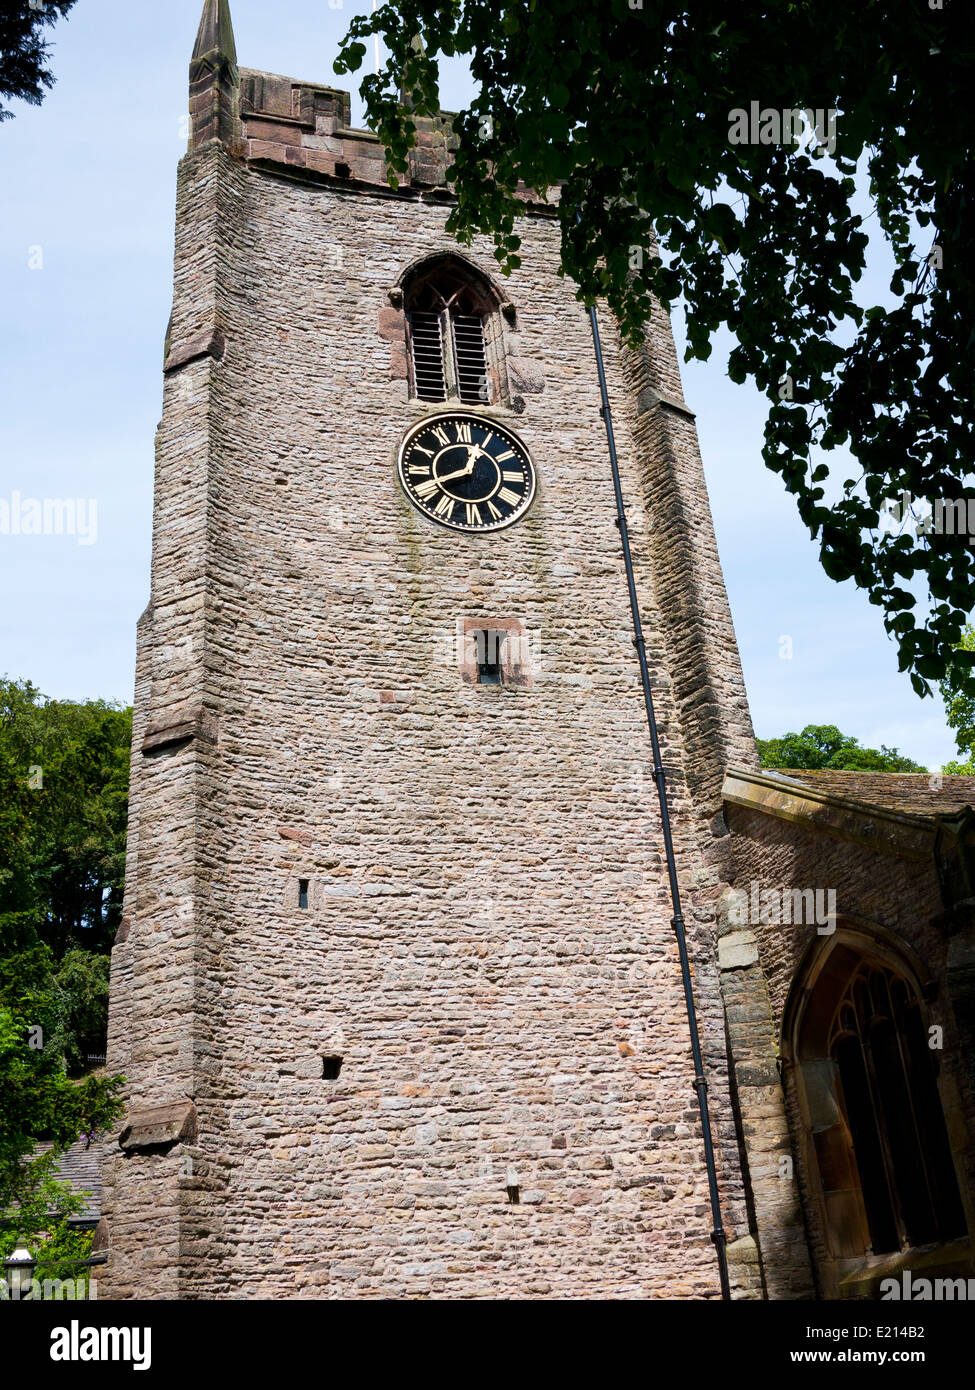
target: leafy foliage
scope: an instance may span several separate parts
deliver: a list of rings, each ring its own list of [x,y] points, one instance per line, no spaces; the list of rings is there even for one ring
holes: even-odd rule
[[[69,1080],[64,1049],[64,1030],[57,991],[34,979],[25,992],[17,988],[24,981],[5,959],[3,992],[0,996],[0,1257],[9,1254],[18,1238],[26,1240],[37,1258],[61,1260],[85,1253],[65,1224],[79,1205],[70,1190],[53,1176],[57,1159],[83,1135],[93,1138],[121,1115],[121,1077],[88,1076],[78,1081]],[[52,1147],[45,1153],[34,1153],[38,1141],[48,1141]]]
[[[927,772],[926,768],[899,754],[897,749],[881,745],[880,750],[861,747],[857,738],[843,734],[835,726],[808,725],[799,733],[788,733],[779,738],[757,741],[762,766],[768,768],[821,769],[874,772]]]
[[[493,237],[502,270],[518,267],[524,187],[543,194],[559,185],[563,268],[587,303],[604,296],[628,342],[637,343],[655,304],[686,303],[689,357],[708,358],[716,331],[725,325],[736,338],[727,369],[736,383],[751,377],[770,402],[763,455],[766,466],[782,476],[833,580],[853,579],[877,606],[919,695],[951,669],[959,685],[975,696],[974,653],[956,646],[967,614],[975,607],[975,553],[965,536],[884,530],[880,522],[887,498],[970,499],[975,367],[975,131],[963,118],[975,76],[975,30],[965,5],[797,0],[774,9],[704,0],[692,5],[640,0],[388,0],[374,13],[354,18],[334,69],[341,74],[361,67],[369,34],[380,33],[390,56],[383,71],[361,82],[369,120],[386,144],[392,171],[405,173],[418,117],[437,115],[438,56],[468,55],[479,92],[469,108],[454,117],[453,186],[457,201],[446,225],[464,242],[479,232]],[[834,161],[789,144],[731,142],[731,114],[758,108],[836,110]],[[893,255],[892,307],[860,304],[854,290],[864,271],[867,216],[875,217]],[[855,473],[813,459],[845,445],[859,463]],[[861,212],[853,176],[859,166],[868,176],[871,213]]]
[[[45,1279],[88,1278],[85,1266],[81,1264],[91,1253],[92,1232],[71,1228],[68,1221],[84,1209],[84,1199],[56,1176],[56,1164],[62,1150],[51,1148],[17,1169],[19,1179],[13,1194],[16,1204],[8,1220],[0,1219],[0,1262],[12,1253],[19,1242],[25,1242],[38,1263],[36,1276],[40,1282]]]
[[[54,1261],[45,1277],[67,1277],[66,1267],[86,1254],[88,1239],[65,1225],[79,1203],[53,1175],[58,1157],[81,1137],[94,1135],[110,1126],[121,1112],[120,1078],[92,1075],[71,1079],[82,1069],[86,1050],[102,1048],[105,1031],[110,947],[120,915],[124,861],[131,712],[102,702],[47,702],[30,683],[0,681],[0,1256],[9,1254],[19,1235],[39,1259]],[[46,1154],[34,1152],[40,1140],[52,1146]]]
[[[65,1059],[70,1071],[79,1071],[84,1068],[86,1055],[104,1050],[109,992],[110,958],[106,955],[95,954],[78,947],[66,951],[55,979],[55,984],[62,997],[66,1027]]]
[[[101,702],[46,701],[30,683],[0,680],[0,952],[7,954],[5,935],[31,923],[59,959],[71,945],[101,952],[109,950],[121,916],[132,711]]]
[[[975,699],[957,678],[954,672],[950,670],[941,687],[941,693],[945,704],[947,723],[955,732],[956,745],[963,758],[944,763],[943,772],[958,775],[975,775]],[[965,651],[975,652],[975,627],[968,623],[965,628],[959,644]]]
[[[35,105],[42,103],[45,90],[53,86],[55,79],[46,65],[50,47],[42,32],[45,26],[52,26],[73,7],[75,0],[44,0],[36,9],[26,0],[6,0],[0,10],[0,97],[16,97]],[[11,118],[14,112],[0,105],[0,121]]]
[[[941,770],[944,775],[963,775],[970,776],[975,775],[975,757],[970,757],[965,760],[949,760],[945,762]]]

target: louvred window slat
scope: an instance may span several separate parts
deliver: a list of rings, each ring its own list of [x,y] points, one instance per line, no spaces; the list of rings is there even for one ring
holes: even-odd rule
[[[446,388],[440,314],[415,310],[410,316],[410,322],[414,380],[416,395],[421,399],[440,401],[446,400]]]
[[[410,358],[413,393],[418,399],[441,402],[452,398],[472,404],[489,402],[485,318],[491,311],[491,303],[486,286],[480,286],[473,272],[453,257],[446,257],[413,284],[405,296],[409,324]]]

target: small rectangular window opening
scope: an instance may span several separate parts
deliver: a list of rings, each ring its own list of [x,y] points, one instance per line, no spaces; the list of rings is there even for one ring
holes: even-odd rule
[[[504,631],[482,630],[476,633],[477,655],[478,683],[488,685],[502,685],[502,670],[500,648],[505,635]]]
[[[323,1079],[331,1080],[338,1079],[342,1064],[343,1059],[340,1055],[323,1056]]]
[[[349,164],[342,162],[336,162],[335,169],[336,176],[340,178],[349,178],[351,172]]]
[[[300,909],[308,909],[308,898],[309,880],[301,879],[299,883],[298,905]]]

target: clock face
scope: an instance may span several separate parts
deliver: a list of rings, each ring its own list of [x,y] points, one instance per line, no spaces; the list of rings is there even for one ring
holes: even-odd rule
[[[487,418],[462,412],[447,412],[426,418],[411,429],[404,440],[399,453],[398,470],[401,485],[412,503],[431,520],[456,530],[471,533],[495,531],[505,528],[524,516],[534,499],[537,478],[528,451],[515,435]]]

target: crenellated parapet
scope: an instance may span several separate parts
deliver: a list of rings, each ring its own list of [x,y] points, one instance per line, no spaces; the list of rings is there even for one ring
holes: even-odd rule
[[[331,178],[389,186],[384,148],[373,132],[351,126],[349,93],[264,72],[245,69],[240,73],[240,155],[257,165],[280,165]],[[443,166],[438,180],[443,183]]]
[[[231,154],[258,167],[304,172],[309,175],[391,189],[383,145],[374,132],[351,125],[351,97],[347,91],[238,66],[228,0],[207,0],[190,66],[190,151],[218,139]],[[399,187],[444,188],[452,140],[450,112],[434,117],[415,117],[417,133],[408,173],[397,177]]]

